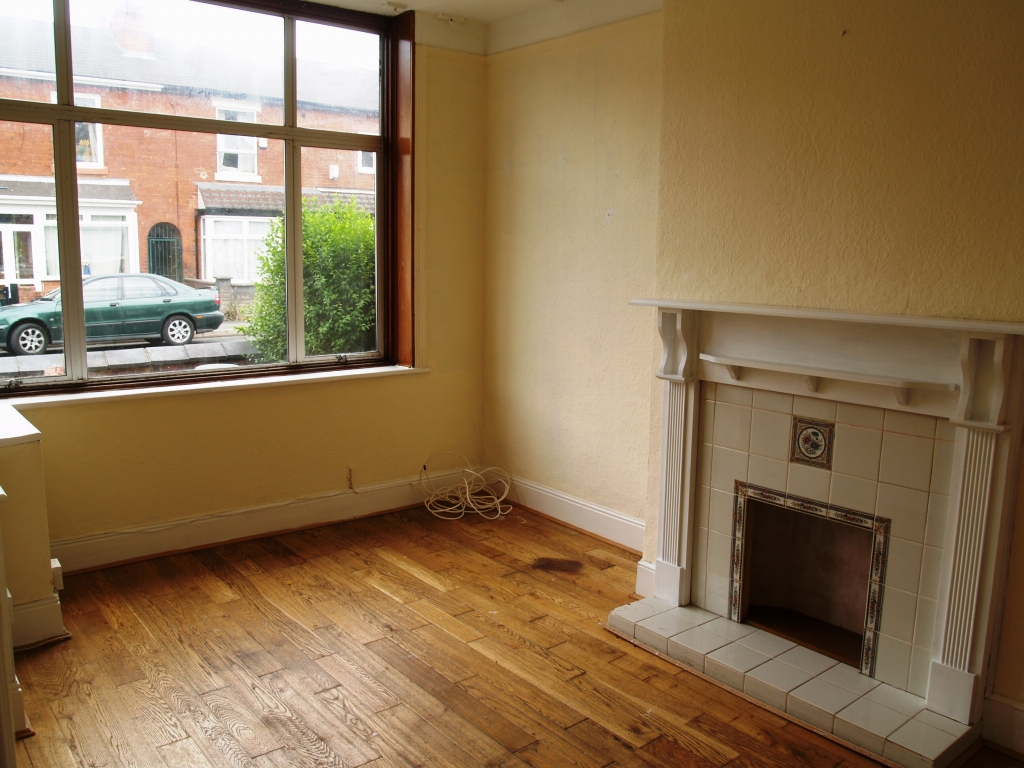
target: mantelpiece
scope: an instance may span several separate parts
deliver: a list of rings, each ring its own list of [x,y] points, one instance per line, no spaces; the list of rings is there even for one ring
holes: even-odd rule
[[[987,676],[1001,590],[1016,469],[1019,464],[1019,431],[1024,354],[1013,355],[1015,338],[1024,335],[1024,324],[850,313],[745,305],[645,299],[631,303],[656,308],[656,326],[664,345],[657,377],[664,380],[658,542],[652,597],[659,606],[689,606],[695,570],[695,545],[698,493],[711,482],[702,478],[701,419],[709,401],[701,399],[701,386],[717,384],[822,402],[865,407],[889,414],[915,414],[941,425],[951,459],[938,585],[927,678],[926,710],[967,727],[977,725]],[[735,619],[736,613],[719,606],[717,613]],[[630,612],[612,618],[611,624],[623,629],[621,618]],[[638,592],[644,590],[638,572]]]

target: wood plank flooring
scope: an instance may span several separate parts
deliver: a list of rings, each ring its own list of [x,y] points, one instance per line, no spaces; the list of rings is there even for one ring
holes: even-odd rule
[[[635,578],[636,555],[519,509],[502,521],[439,521],[421,509],[153,560],[66,578],[62,599],[71,641],[17,655],[17,671],[26,690],[26,707],[37,735],[18,743],[19,767],[126,766],[141,768],[272,768],[280,766],[552,766],[651,768],[659,766],[871,766],[868,760],[626,643],[599,626],[611,608],[629,601]],[[988,749],[974,758],[976,766],[1006,765]]]

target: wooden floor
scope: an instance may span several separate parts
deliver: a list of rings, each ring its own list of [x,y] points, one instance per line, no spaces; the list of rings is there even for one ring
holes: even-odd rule
[[[503,521],[438,521],[420,509],[68,577],[62,599],[71,641],[18,655],[17,666],[36,736],[19,742],[19,767],[118,766],[201,768],[207,766],[585,766],[869,766],[872,762],[618,639],[598,625],[612,608],[628,601],[634,584],[636,555],[517,509]],[[971,761],[976,766],[1011,765],[987,749]]]

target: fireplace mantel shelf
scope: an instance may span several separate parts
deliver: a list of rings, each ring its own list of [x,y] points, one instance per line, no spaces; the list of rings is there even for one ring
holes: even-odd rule
[[[630,301],[631,305],[721,313],[742,314],[882,325],[890,325],[981,333],[1024,335],[1024,323],[1016,323],[949,318],[846,312],[838,311],[749,304],[704,302],[653,298],[643,298]]]
[[[794,365],[781,362],[738,357],[722,356],[700,353],[699,358],[704,361],[725,366],[731,379],[738,382],[741,378],[743,369],[748,368],[794,374],[805,377],[809,391],[814,392],[818,391],[818,380],[823,378],[844,380],[889,387],[902,391],[917,389],[944,391],[953,391],[960,387],[960,381],[936,380],[909,380],[902,378],[827,368]],[[906,398],[902,397],[901,402],[906,403]]]

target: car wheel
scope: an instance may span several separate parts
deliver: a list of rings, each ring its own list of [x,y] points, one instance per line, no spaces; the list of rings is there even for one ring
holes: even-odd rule
[[[49,341],[45,328],[35,323],[25,323],[16,327],[10,337],[10,343],[11,351],[17,355],[35,355],[45,353]]]
[[[194,326],[192,322],[189,318],[180,315],[168,318],[165,322],[162,331],[162,337],[165,343],[171,345],[183,345],[188,343],[193,339],[194,333]]]

